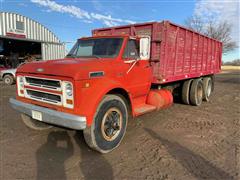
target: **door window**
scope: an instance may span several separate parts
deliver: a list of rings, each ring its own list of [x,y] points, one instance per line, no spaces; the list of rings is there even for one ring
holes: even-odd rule
[[[127,44],[127,46],[126,46],[124,51],[123,58],[127,58],[127,59],[131,58],[134,59],[138,59],[139,57],[139,45],[136,40],[130,39]]]

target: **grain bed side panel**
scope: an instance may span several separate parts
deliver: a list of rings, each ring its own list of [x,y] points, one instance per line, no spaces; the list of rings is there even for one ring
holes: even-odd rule
[[[154,73],[155,77],[153,83],[161,83],[159,84],[170,82],[191,78],[194,78],[206,75],[218,73],[220,71],[222,48],[222,44],[215,40],[207,37],[200,34],[168,22],[164,24],[165,26],[165,35],[161,42],[161,56],[160,61],[161,67],[157,70],[158,67],[153,67],[154,72],[159,71],[159,73]]]

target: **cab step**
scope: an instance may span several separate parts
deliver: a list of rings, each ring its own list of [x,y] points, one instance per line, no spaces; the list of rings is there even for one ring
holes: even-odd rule
[[[139,116],[146,113],[156,110],[156,107],[152,105],[147,104],[143,104],[138,106],[134,109],[135,116]]]

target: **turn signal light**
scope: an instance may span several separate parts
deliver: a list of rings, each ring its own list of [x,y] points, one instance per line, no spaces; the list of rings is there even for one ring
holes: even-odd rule
[[[73,104],[73,100],[69,99],[67,99],[66,102],[67,104],[71,104],[72,105]]]
[[[85,83],[84,87],[86,88],[90,87],[90,84],[89,83]]]

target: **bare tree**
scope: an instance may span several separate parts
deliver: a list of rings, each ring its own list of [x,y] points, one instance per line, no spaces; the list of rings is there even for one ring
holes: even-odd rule
[[[229,61],[223,63],[223,65],[229,65],[236,66],[240,66],[240,59],[236,59],[234,60],[229,62]]]
[[[185,25],[190,29],[200,33],[204,33],[204,28],[205,24],[203,20],[200,16],[195,15],[195,16],[190,17],[185,20]]]
[[[220,41],[223,43],[223,52],[225,53],[234,50],[236,47],[237,49],[237,44],[231,37],[232,25],[230,24],[226,21],[217,22],[215,18],[213,17],[207,17],[203,18],[195,15],[189,18],[185,21],[185,25],[189,28],[193,30]]]

